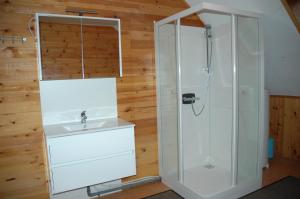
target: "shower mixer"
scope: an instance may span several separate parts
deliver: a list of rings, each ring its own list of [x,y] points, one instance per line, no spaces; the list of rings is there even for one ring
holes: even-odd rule
[[[207,65],[205,69],[204,67],[204,71],[205,71],[209,74],[210,74],[211,66],[212,50],[212,29],[211,25],[207,24],[206,26],[205,24],[205,29],[206,45],[206,55]]]
[[[206,99],[208,94],[208,90],[211,72],[211,67],[212,49],[212,33],[211,29],[212,29],[211,25],[207,24],[206,26],[205,24],[205,29],[206,45],[206,49],[207,53],[206,56],[207,60],[207,64],[206,67],[203,67],[203,71],[204,71],[207,73],[208,77],[207,76],[206,95],[201,99],[204,99],[204,102],[203,102],[199,112],[196,112],[194,105],[196,101],[200,100],[200,97],[196,97],[195,93],[186,93],[182,94],[182,104],[190,104],[192,108],[193,113],[196,117],[201,115],[202,111],[203,112],[206,105]]]
[[[206,33],[206,37],[211,38],[212,37],[211,26],[212,25],[207,24],[206,26],[205,24]]]
[[[194,104],[196,100],[200,100],[200,97],[196,97],[195,93],[186,93],[182,94],[182,103],[185,104]]]

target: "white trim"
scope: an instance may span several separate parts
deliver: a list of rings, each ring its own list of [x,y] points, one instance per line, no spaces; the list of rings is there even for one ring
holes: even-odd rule
[[[122,46],[121,31],[121,23],[120,19],[117,19],[118,23],[118,34],[119,40],[118,38],[119,44],[119,76],[122,77],[123,77],[123,73],[122,62]]]
[[[59,17],[68,18],[81,19],[79,18],[88,19],[102,20],[106,21],[115,21],[119,22],[120,19],[116,18],[108,18],[98,17],[82,16],[66,15],[57,14],[43,13],[36,13],[36,16],[41,17],[39,16],[50,17]]]
[[[232,56],[233,76],[233,116],[232,120],[233,124],[232,139],[232,147],[231,145],[232,151],[232,163],[231,167],[232,167],[231,171],[232,177],[232,186],[235,186],[237,183],[237,174],[238,150],[237,152],[238,146],[238,116],[239,118],[238,111],[238,95],[239,91],[238,84],[238,75],[237,54],[237,19],[236,15],[231,15],[231,20],[232,20],[231,24],[232,32],[231,31],[232,37]]]
[[[160,101],[160,86],[159,68],[160,68],[159,63],[159,33],[158,26],[154,25],[154,30],[155,48],[155,56],[156,74],[156,88],[157,114],[157,124],[158,140],[158,144],[159,162],[159,175],[162,176],[163,176],[163,170],[162,165],[163,159],[162,146],[161,148],[162,140],[161,123],[161,119],[160,112],[161,114]]]
[[[190,15],[195,13],[199,14],[203,12],[217,13],[222,14],[233,15],[231,14],[237,15],[251,17],[259,18],[260,16],[261,15],[253,12],[235,9],[230,8],[222,5],[215,4],[203,2],[204,3],[200,3],[188,9],[184,10],[180,12],[170,16],[159,21],[157,23],[159,26],[163,24],[168,23],[172,21],[179,19],[177,18],[182,18]]]
[[[40,14],[36,13],[35,17],[36,35],[36,41],[37,45],[36,43],[37,49],[37,58],[38,70],[38,74],[39,80],[42,80],[42,66],[41,53],[40,40],[40,36],[39,19],[39,15]]]
[[[263,145],[264,143],[262,138],[263,138],[265,132],[264,131],[264,114],[265,110],[264,97],[264,87],[265,83],[264,68],[264,39],[263,34],[264,36],[263,29],[263,21],[260,17],[259,19],[258,17],[259,40],[260,60],[260,85],[260,93],[259,112],[259,137],[258,142],[259,146],[258,155],[258,163],[257,167],[258,171],[258,175],[260,182],[261,185],[262,183],[262,168],[263,160],[262,162],[263,153],[262,155],[263,149]]]
[[[84,42],[83,33],[83,29],[82,18],[80,18],[80,31],[81,47],[81,63],[82,75],[82,79],[85,79],[85,73],[84,58]]]
[[[177,61],[176,59],[177,73],[177,82],[176,80],[177,86],[177,112],[178,110],[177,118],[178,146],[178,172],[179,182],[183,183],[184,182],[184,178],[183,171],[184,170],[183,165],[183,144],[182,125],[182,98],[181,79],[181,27],[180,18],[176,20],[176,55]]]

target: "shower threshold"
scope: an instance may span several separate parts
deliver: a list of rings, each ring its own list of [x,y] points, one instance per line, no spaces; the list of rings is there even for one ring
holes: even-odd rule
[[[210,164],[205,165],[188,169],[184,170],[184,185],[189,188],[196,192],[203,197],[208,198],[214,195],[232,188],[231,179],[231,175],[230,171]]]

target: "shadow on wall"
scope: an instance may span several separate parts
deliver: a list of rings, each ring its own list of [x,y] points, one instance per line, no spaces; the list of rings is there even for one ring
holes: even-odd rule
[[[299,68],[300,58],[299,54],[300,50],[300,37],[298,32],[280,0],[264,0],[266,1],[254,0],[250,1],[246,0],[209,0],[209,2],[224,5],[235,8],[261,13],[263,14],[263,24],[265,51],[265,86],[273,95],[277,95],[300,96],[300,66]],[[186,0],[189,5],[194,5],[204,1],[202,0]]]

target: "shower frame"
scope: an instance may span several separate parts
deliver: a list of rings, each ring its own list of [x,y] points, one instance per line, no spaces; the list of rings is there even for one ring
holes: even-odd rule
[[[171,188],[185,197],[189,199],[202,199],[199,194],[184,186],[183,181],[183,174],[184,170],[183,161],[183,142],[182,121],[181,68],[181,18],[194,14],[208,13],[213,14],[221,14],[231,16],[232,48],[233,81],[233,111],[232,158],[232,166],[231,173],[232,185],[230,189],[223,192],[212,198],[216,198],[229,199],[239,197],[244,194],[249,193],[261,187],[262,179],[262,155],[263,143],[262,139],[258,140],[258,148],[257,173],[257,181],[250,185],[245,184],[241,185],[237,185],[237,173],[238,155],[237,151],[238,141],[238,73],[237,42],[237,17],[239,16],[253,18],[257,19],[258,23],[258,28],[259,66],[259,101],[258,134],[259,138],[262,138],[263,134],[264,96],[264,50],[262,24],[262,17],[260,14],[248,11],[234,9],[221,5],[203,2],[192,7],[165,18],[159,21],[155,22],[154,26],[155,38],[155,53],[156,57],[155,61],[156,67],[156,74],[157,84],[156,88],[157,100],[157,120],[158,138],[159,160],[159,170],[162,181]],[[161,147],[162,132],[161,127],[160,93],[159,81],[159,63],[158,59],[159,55],[159,46],[158,31],[160,26],[170,23],[171,22],[175,22],[176,30],[175,38],[177,79],[176,83],[177,103],[178,109],[177,113],[178,145],[178,182],[174,182],[164,179],[162,165],[163,159]]]

